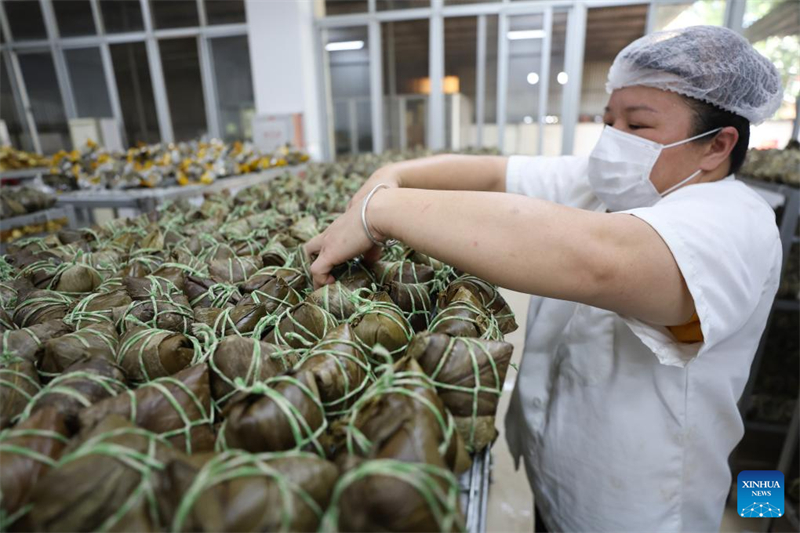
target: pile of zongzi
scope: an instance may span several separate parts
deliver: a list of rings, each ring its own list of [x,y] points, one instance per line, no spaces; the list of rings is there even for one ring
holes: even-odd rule
[[[471,466],[471,454],[485,449],[496,437],[494,418],[513,349],[502,337],[517,328],[512,313],[494,286],[399,244],[386,249],[381,260],[371,266],[355,261],[336,267],[336,283],[314,291],[302,245],[343,212],[351,195],[382,159],[369,155],[346,163],[312,166],[304,177],[288,175],[233,196],[210,194],[199,208],[180,201],[135,218],[18,241],[0,261],[0,529],[19,531],[460,531],[466,526],[459,505],[458,476]]]
[[[738,174],[748,178],[764,181],[780,183],[795,186],[800,186],[800,144],[796,141],[791,141],[784,149],[767,149],[763,150],[753,149],[749,150],[744,164]]]

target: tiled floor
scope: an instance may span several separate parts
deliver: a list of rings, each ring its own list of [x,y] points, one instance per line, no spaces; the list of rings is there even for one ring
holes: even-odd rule
[[[499,404],[496,424],[501,433],[493,448],[494,464],[488,504],[487,532],[522,532],[529,533],[533,531],[533,497],[523,469],[515,471],[512,459],[503,435],[503,423],[511,394],[516,378],[516,373],[513,368],[508,371],[503,395]],[[507,336],[506,340],[514,345],[513,363],[519,364],[524,342],[524,326],[526,322],[529,296],[525,294],[502,290],[502,294],[516,315],[516,320],[520,327],[517,331]],[[738,516],[735,509],[729,507],[724,514],[720,532],[734,532],[761,531],[761,526]]]

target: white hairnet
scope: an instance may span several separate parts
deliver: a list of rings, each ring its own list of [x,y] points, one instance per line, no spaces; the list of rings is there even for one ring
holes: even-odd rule
[[[678,30],[652,33],[633,42],[618,54],[610,70],[606,87],[608,92],[624,87],[640,85],[671,91],[706,102],[747,119],[755,125],[773,115],[780,105],[783,94],[779,75],[774,65],[754,49],[747,40],[732,30],[713,26],[694,26]]]

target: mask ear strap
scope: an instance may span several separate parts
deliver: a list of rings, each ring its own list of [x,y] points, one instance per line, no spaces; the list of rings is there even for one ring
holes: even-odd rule
[[[691,142],[695,140],[721,131],[724,127],[719,127],[714,129],[687,139],[679,141],[669,144],[663,146],[664,149],[669,148]]]
[[[662,193],[661,194],[662,197],[666,196],[686,183],[690,181],[702,172],[702,169],[698,169],[698,170],[685,179],[674,185]]]

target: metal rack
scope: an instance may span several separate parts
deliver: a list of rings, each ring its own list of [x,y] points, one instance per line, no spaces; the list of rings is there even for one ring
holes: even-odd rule
[[[221,178],[208,185],[196,185],[118,190],[102,190],[96,191],[82,190],[61,194],[58,198],[58,205],[68,205],[82,211],[81,216],[82,222],[87,224],[93,221],[93,215],[92,210],[96,208],[130,208],[142,213],[151,211],[164,202],[177,199],[197,197],[207,193],[211,193],[228,190],[234,193],[246,188],[267,182],[287,172],[298,174],[306,169],[306,164],[288,167],[277,167],[263,171],[233,177]]]
[[[473,457],[473,463],[471,468],[460,476],[459,482],[460,490],[460,502],[466,518],[466,528],[469,533],[482,533],[486,531],[488,496],[492,465],[493,461],[490,446]]]
[[[741,180],[763,195],[774,209],[784,207],[779,227],[783,256],[783,266],[785,267],[793,243],[797,242],[797,238],[794,234],[800,217],[800,190],[786,185],[764,182],[747,179]],[[752,364],[750,378],[744,389],[739,405],[743,418],[750,407],[753,389],[763,360],[764,350],[775,311],[794,310],[800,309],[800,303],[797,299],[776,298]],[[775,202],[774,197],[779,195],[785,199],[782,203]]]
[[[52,220],[67,218],[67,227],[72,228],[76,228],[76,218],[74,208],[68,204],[64,206],[59,206],[15,217],[0,220],[0,231],[7,231],[16,228],[29,225],[42,224]],[[7,243],[0,243],[0,253],[5,253]]]
[[[800,310],[800,300],[788,298],[776,298],[752,364],[750,376],[739,403],[740,412],[747,430],[772,433],[778,435],[785,435],[776,469],[784,473],[784,479],[788,482],[793,459],[797,456],[800,428],[800,395],[795,403],[792,419],[790,423],[778,423],[764,422],[750,419],[746,416],[752,403],[753,392],[764,358],[766,344],[776,311],[781,312]],[[779,229],[783,253],[783,267],[785,268],[793,244],[800,242],[800,238],[795,234],[800,216],[800,189],[786,185],[743,179],[743,181],[760,193],[774,209],[783,208]],[[797,511],[787,499],[784,516],[796,527],[798,523]],[[761,523],[762,531],[770,531],[776,519],[771,518]]]
[[[777,467],[777,469],[783,473],[785,485],[789,478],[789,473],[792,466],[792,461],[796,460],[798,448],[798,439],[800,439],[800,396],[796,403],[791,423],[789,425],[786,438],[783,445]],[[796,530],[800,521],[797,510],[785,496],[784,504],[785,506],[784,515]],[[775,519],[770,519],[770,531],[772,523]]]
[[[0,182],[7,180],[26,180],[35,178],[39,176],[50,172],[48,168],[44,167],[37,167],[33,168],[19,169],[8,170],[0,172]]]

